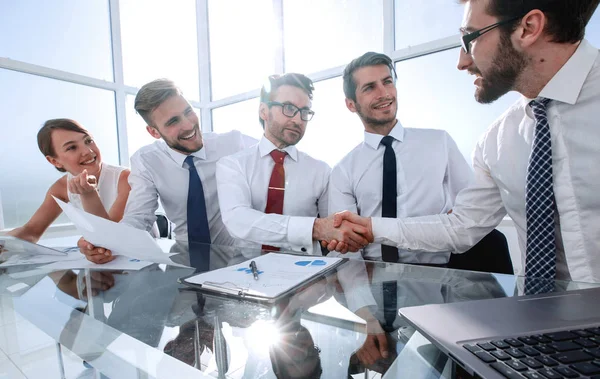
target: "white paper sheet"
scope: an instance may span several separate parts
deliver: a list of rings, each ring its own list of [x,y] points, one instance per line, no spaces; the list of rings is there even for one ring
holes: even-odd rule
[[[221,290],[228,293],[236,293],[242,290],[245,294],[269,298],[275,298],[339,262],[342,258],[332,258],[316,256],[301,256],[277,253],[270,253],[244,262],[239,264],[220,269],[199,274],[187,279],[186,282],[205,286],[210,289]],[[255,280],[248,265],[253,259],[256,264],[259,274],[259,279]]]
[[[56,262],[40,267],[42,270],[55,270],[78,269],[112,270],[128,270],[130,271],[139,270],[153,263],[152,262],[144,261],[135,258],[131,258],[121,255],[116,257],[113,261],[102,264],[96,264],[88,260],[84,257],[76,260]]]
[[[183,267],[188,267],[179,264],[175,264],[169,257],[175,254],[163,252],[154,239],[145,231],[134,228],[128,225],[114,222],[88,213],[77,208],[54,197],[54,199],[84,237],[91,244],[111,250],[113,255],[122,255],[140,260]]]
[[[0,236],[0,253],[17,254],[40,255],[44,255],[65,256],[66,253],[55,248],[51,248],[26,241],[15,237],[9,236]]]
[[[67,251],[65,255],[50,255],[27,252],[9,256],[6,261],[0,264],[0,267],[5,267],[23,265],[41,264],[45,264],[55,262],[61,262],[79,260],[84,256],[78,250],[71,250]]]
[[[0,263],[0,267],[6,267],[22,265],[44,264],[60,260],[71,260],[80,257],[70,257],[68,253],[57,248],[50,248],[19,239],[11,236],[2,236],[0,239]]]

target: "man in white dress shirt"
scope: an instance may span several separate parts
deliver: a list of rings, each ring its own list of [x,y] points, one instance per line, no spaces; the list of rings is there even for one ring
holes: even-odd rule
[[[175,224],[174,234],[176,240],[186,243],[192,239],[189,233],[190,212],[204,223],[199,226],[194,226],[196,234],[204,234],[201,240],[196,239],[191,242],[211,243],[219,245],[232,245],[234,240],[229,234],[223,224],[217,198],[217,189],[215,175],[217,162],[220,158],[237,152],[257,142],[235,130],[224,134],[208,133],[201,134],[198,117],[189,103],[171,80],[158,79],[143,86],[135,97],[135,109],[147,124],[146,129],[157,141],[138,150],[131,158],[131,173],[129,179],[131,190],[122,222],[140,229],[150,231],[156,219],[155,213],[160,199],[168,219]],[[84,240],[80,240],[79,247],[88,259],[96,263],[104,263],[113,259],[110,251],[100,248],[96,248]],[[195,194],[203,193],[196,202],[201,208],[192,206],[187,191],[191,188]],[[192,182],[192,173],[197,181],[194,188]],[[193,165],[188,164],[191,158]]]
[[[460,52],[458,68],[475,76],[475,99],[482,103],[490,103],[513,89],[524,96],[494,122],[478,143],[472,156],[476,182],[458,195],[452,214],[400,219],[361,219],[348,213],[339,216],[340,220],[346,218],[372,226],[376,242],[391,244],[403,249],[438,251],[451,250],[459,252],[467,250],[498,224],[507,213],[511,217],[517,229],[526,275],[548,279],[569,279],[588,282],[600,282],[600,195],[600,150],[597,145],[600,140],[600,52],[584,39],[585,27],[598,5],[598,0],[549,1],[464,0],[465,8],[462,30],[463,48]]]
[[[252,246],[266,250],[292,250],[321,255],[319,241],[334,238],[350,239],[351,248],[356,250],[367,243],[366,239],[352,230],[353,225],[344,225],[339,230],[333,227],[332,218],[317,218],[327,214],[328,187],[330,168],[325,162],[317,160],[298,150],[295,145],[302,139],[308,123],[315,113],[311,109],[313,82],[303,74],[289,73],[281,76],[277,75],[270,76],[261,90],[259,116],[264,132],[259,144],[233,155],[222,158],[217,164],[217,183],[221,210],[224,223],[231,235],[239,239],[238,244],[245,246]]]
[[[383,54],[369,52],[350,62],[344,71],[344,90],[348,109],[358,115],[365,128],[364,141],[357,146],[334,167],[330,181],[329,214],[346,210],[363,216],[406,217],[440,213],[444,214],[451,210],[456,196],[471,181],[472,173],[466,161],[453,140],[446,132],[441,130],[405,128],[396,118],[397,104],[395,81],[396,74],[391,59]],[[372,244],[364,249],[363,256],[370,259],[396,262],[441,265],[447,264],[450,255],[449,251],[432,254],[416,255],[392,246]],[[383,145],[388,141],[390,146]]]

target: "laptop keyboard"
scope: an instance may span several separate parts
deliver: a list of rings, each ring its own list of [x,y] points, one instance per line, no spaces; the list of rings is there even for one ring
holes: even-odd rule
[[[486,341],[472,344],[464,344],[463,347],[472,353],[506,378],[549,379],[576,378],[585,378],[600,379],[600,327],[526,336]]]

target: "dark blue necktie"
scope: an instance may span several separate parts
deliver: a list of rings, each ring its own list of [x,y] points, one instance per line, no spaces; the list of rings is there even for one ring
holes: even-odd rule
[[[532,149],[527,170],[526,191],[526,210],[527,232],[526,257],[526,278],[526,292],[529,294],[547,292],[553,288],[553,282],[555,278],[556,270],[555,215],[555,202],[553,190],[551,136],[547,116],[547,106],[551,99],[541,98],[530,102],[536,122]]]
[[[203,188],[201,180],[193,161],[193,156],[189,155],[184,162],[188,165],[189,175],[189,184],[187,204],[187,219],[190,262],[191,266],[197,269],[197,271],[208,271],[209,267],[210,253],[210,246],[211,240]]]
[[[387,218],[397,218],[397,178],[396,157],[392,145],[394,138],[390,136],[386,136],[382,138],[381,142],[385,147],[383,162],[383,185],[382,208],[382,217]],[[386,262],[398,262],[399,256],[397,246],[382,245],[382,259]]]
[[[381,327],[387,332],[394,332],[394,323],[398,311],[397,300],[397,283],[394,279],[394,281],[384,281],[382,284],[383,292],[384,310],[384,314],[385,324]]]

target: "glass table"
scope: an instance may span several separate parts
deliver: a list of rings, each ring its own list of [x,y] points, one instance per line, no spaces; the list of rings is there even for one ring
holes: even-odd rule
[[[56,342],[59,361],[62,347],[77,355],[94,373],[94,377],[123,378],[382,378],[456,378],[456,369],[452,362],[398,316],[398,308],[417,305],[516,296],[523,285],[523,277],[351,259],[329,274],[317,278],[275,304],[265,304],[204,294],[177,283],[178,279],[194,273],[194,268],[152,264],[139,270],[127,271],[88,269],[51,271],[40,267],[22,266],[4,269],[0,277],[0,288],[4,317],[24,318]],[[260,255],[260,251],[212,245],[206,247],[210,252],[210,270],[236,264]],[[179,252],[172,261],[189,264],[187,245],[171,240],[161,240],[164,251]],[[589,284],[556,282],[556,291],[586,288]]]

